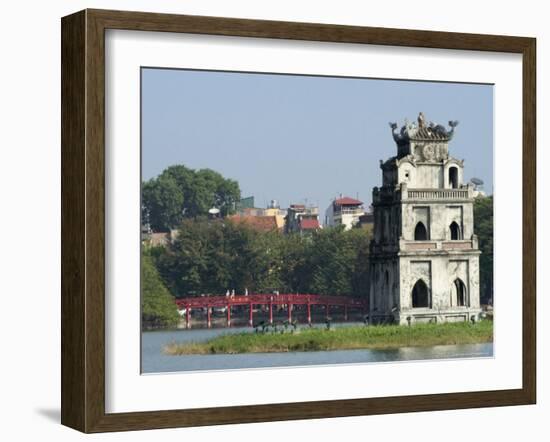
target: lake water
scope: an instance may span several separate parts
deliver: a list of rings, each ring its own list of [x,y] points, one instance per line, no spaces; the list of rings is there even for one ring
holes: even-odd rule
[[[163,354],[162,349],[164,345],[173,342],[203,341],[224,334],[247,332],[254,333],[253,328],[237,328],[198,329],[161,331],[148,331],[142,333],[142,373],[152,373],[208,370],[222,370],[255,368],[301,366],[378,362],[406,361],[432,359],[470,358],[493,357],[493,343],[455,345],[446,345],[426,347],[406,347],[397,349],[381,350],[362,349],[358,350],[326,351],[312,352],[256,353],[225,355],[194,355],[172,356]],[[363,325],[358,323],[332,324],[336,327]]]

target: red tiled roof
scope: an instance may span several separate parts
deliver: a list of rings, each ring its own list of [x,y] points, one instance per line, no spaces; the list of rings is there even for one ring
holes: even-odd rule
[[[238,224],[243,224],[248,226],[256,230],[266,232],[278,229],[276,220],[276,216],[248,216],[235,215],[228,217],[228,221],[229,220]]]
[[[317,219],[313,219],[303,218],[300,222],[300,228],[304,230],[313,229],[317,229],[320,227],[319,222]]]
[[[333,202],[337,205],[359,205],[363,204],[363,202],[349,197],[344,197],[337,199]]]

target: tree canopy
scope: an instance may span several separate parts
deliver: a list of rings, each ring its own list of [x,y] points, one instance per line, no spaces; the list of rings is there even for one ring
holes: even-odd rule
[[[487,197],[479,197],[474,200],[474,230],[478,237],[479,243],[479,247],[482,253],[480,257],[480,296],[482,304],[493,300],[493,196]]]
[[[142,292],[142,326],[147,327],[164,327],[176,325],[179,317],[174,298],[169,292],[160,278],[151,258],[151,256],[146,252],[142,254],[141,276]]]
[[[306,235],[294,234],[285,235],[277,231],[260,233],[249,226],[227,220],[185,219],[180,225],[178,238],[163,251],[156,254],[156,264],[169,289],[177,296],[194,296],[206,293],[221,294],[231,289],[241,294],[245,291],[260,293],[269,293],[276,291],[283,293],[319,293],[323,294],[365,296],[368,288],[368,245],[371,234],[360,229],[345,231],[340,228],[326,228]]]
[[[177,226],[184,218],[193,218],[206,215],[209,209],[214,207],[218,208],[223,216],[233,212],[235,203],[240,199],[240,191],[238,183],[234,180],[225,178],[219,173],[209,169],[194,170],[181,165],[175,165],[167,168],[157,177],[143,183],[142,192],[142,222],[148,222],[153,231],[167,231]]]

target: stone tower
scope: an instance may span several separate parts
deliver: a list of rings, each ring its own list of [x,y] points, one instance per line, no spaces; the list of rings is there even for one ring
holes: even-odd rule
[[[417,123],[407,123],[399,130],[396,123],[390,123],[398,154],[381,163],[383,185],[373,189],[374,235],[371,243],[369,313],[371,322],[395,322],[401,324],[420,322],[475,321],[479,316],[479,251],[477,238],[474,232],[473,207],[473,186],[463,184],[463,161],[450,157],[448,147],[458,122],[449,121],[450,129],[426,121],[420,112]]]

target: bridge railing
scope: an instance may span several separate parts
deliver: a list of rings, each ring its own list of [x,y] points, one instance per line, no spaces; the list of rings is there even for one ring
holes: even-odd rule
[[[226,308],[227,320],[227,326],[231,327],[231,307],[244,305],[249,307],[249,325],[253,327],[254,319],[254,305],[261,305],[269,306],[269,323],[273,324],[273,306],[285,305],[288,317],[288,323],[292,322],[292,313],[293,307],[298,305],[307,306],[307,321],[311,324],[312,320],[311,307],[317,305],[323,305],[325,311],[326,319],[329,320],[329,315],[330,307],[335,306],[344,308],[344,317],[346,321],[348,317],[348,308],[366,310],[366,300],[343,296],[308,294],[250,294],[248,295],[218,296],[207,296],[180,298],[175,301],[179,309],[185,309],[186,327],[190,328],[190,317],[192,309],[202,309],[206,308],[207,314],[207,325],[210,329],[212,321],[211,317],[213,308],[219,307]]]
[[[343,296],[308,294],[251,294],[247,295],[221,296],[218,295],[212,296],[189,297],[176,299],[176,304],[181,307],[197,308],[204,307],[221,307],[229,305],[247,305],[251,304],[255,305],[262,304],[307,304],[316,305],[351,306],[363,306],[365,301],[355,298]]]

